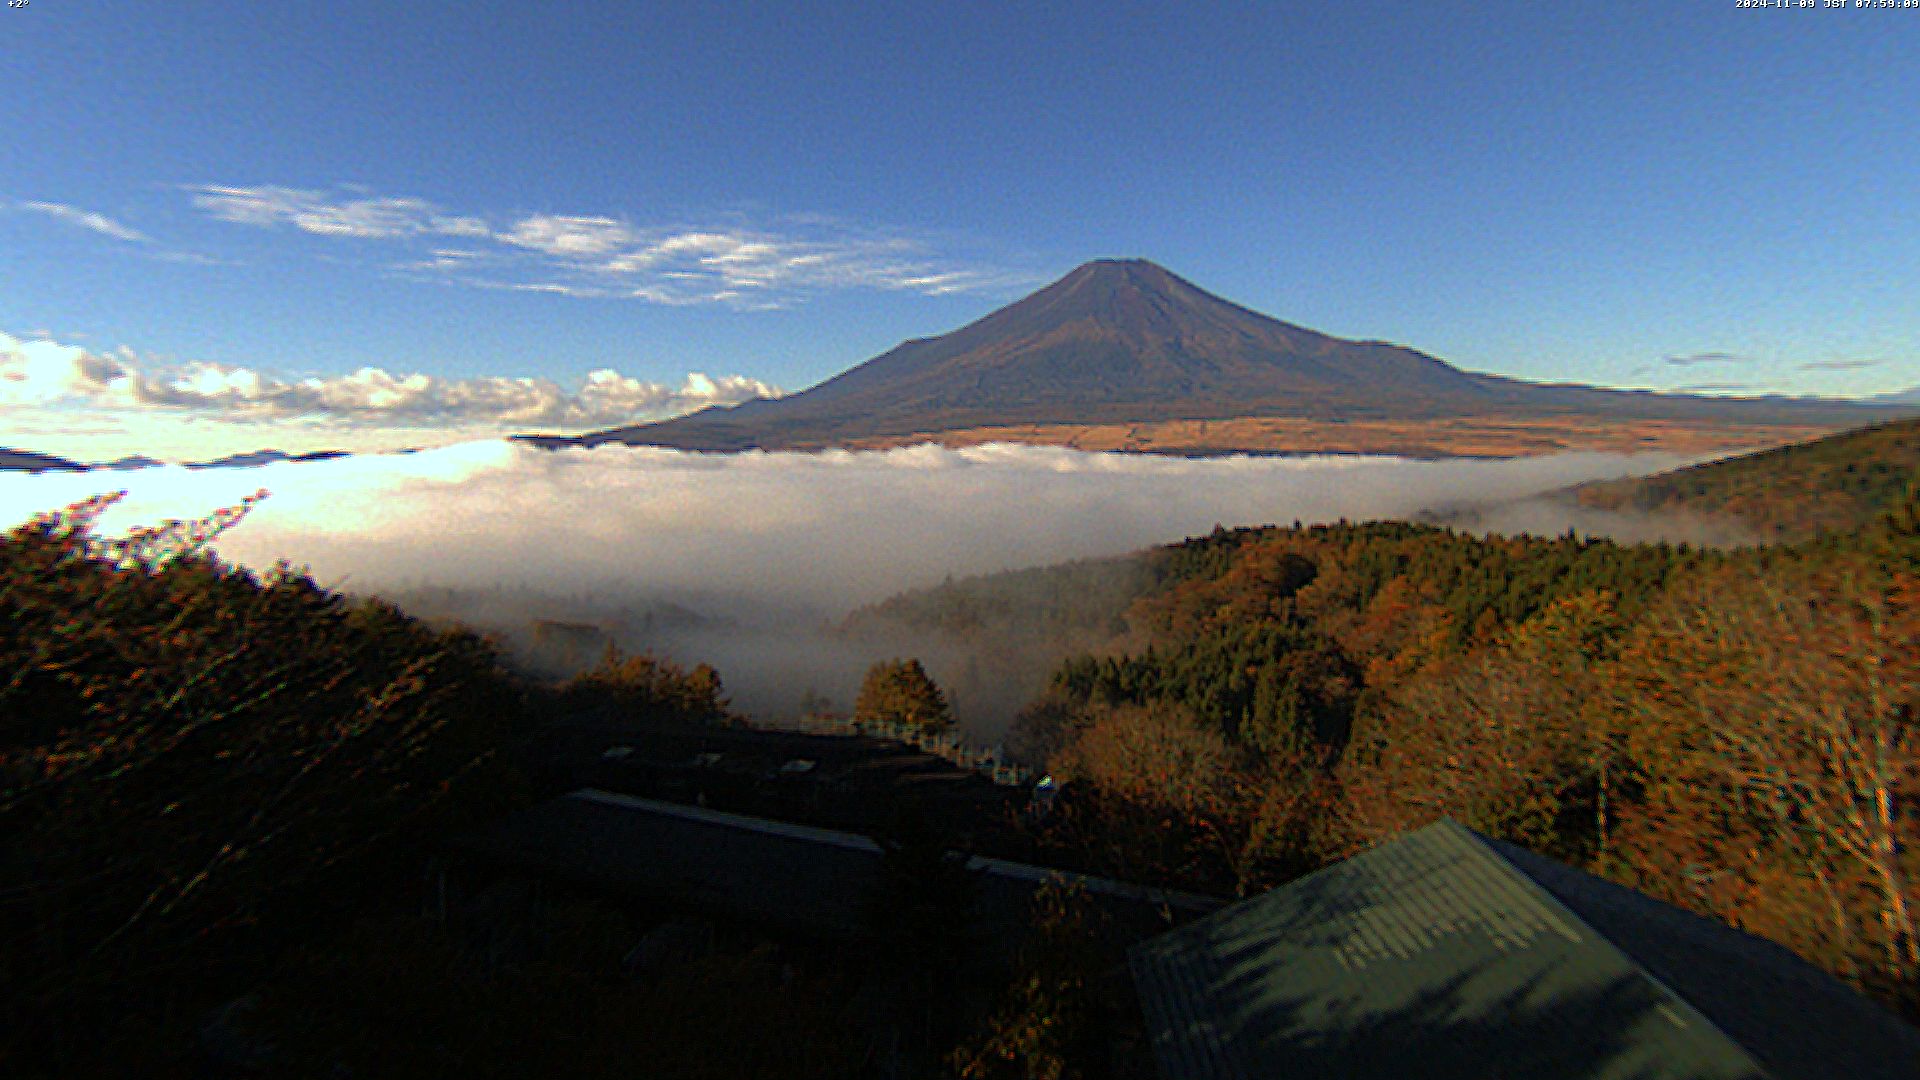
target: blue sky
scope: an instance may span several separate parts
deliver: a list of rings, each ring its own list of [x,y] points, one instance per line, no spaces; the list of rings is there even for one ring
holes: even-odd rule
[[[1234,301],[1333,334],[1403,341],[1471,369],[1611,385],[1857,395],[1920,385],[1920,10],[1740,10],[1729,0],[1594,5],[836,5],[120,4],[37,0],[0,13],[7,75],[0,129],[0,442],[81,456],[430,441],[452,432],[591,427],[819,381],[900,341],[952,329],[1097,256],[1145,256]]]

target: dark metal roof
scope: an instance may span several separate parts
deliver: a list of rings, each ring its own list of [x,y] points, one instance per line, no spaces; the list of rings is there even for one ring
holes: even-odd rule
[[[1920,1078],[1920,1031],[1783,947],[1501,841],[1485,839],[1489,846],[1572,910],[1653,977],[1693,1004],[1777,1077]]]
[[[868,905],[882,879],[882,848],[870,838],[856,834],[583,788],[516,814],[493,830],[456,840],[454,848],[481,862],[621,891],[676,907],[816,934],[858,935],[870,929]],[[1221,900],[974,855],[965,865],[976,873],[973,899],[976,916],[987,931],[1008,932],[1025,924],[1033,893],[1050,878],[1082,885],[1097,908],[1139,927],[1134,937],[1145,937],[1179,921],[1219,909]]]
[[[1308,1076],[1539,1077],[1649,1080],[1786,1076],[1913,1077],[1920,1062],[1920,1034],[1787,952],[1444,821],[1135,947],[1130,960],[1162,1073],[1169,1080]],[[1821,1003],[1818,1018],[1795,1019],[1791,1000],[1751,1001],[1762,990],[1791,989]],[[1851,1051],[1828,1053],[1827,1042],[1852,1040]]]

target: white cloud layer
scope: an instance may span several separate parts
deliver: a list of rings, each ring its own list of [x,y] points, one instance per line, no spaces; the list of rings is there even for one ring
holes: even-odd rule
[[[392,264],[395,271],[466,285],[599,298],[627,298],[668,305],[720,304],[745,308],[777,307],[821,290],[859,288],[939,294],[1035,284],[1039,279],[934,253],[923,242],[901,235],[884,235],[811,220],[775,228],[734,224],[658,224],[645,226],[604,214],[532,213],[498,221],[451,212],[425,199],[374,195],[359,189],[325,190],[271,186],[196,185],[188,188],[194,206],[218,220],[257,227],[289,227],[320,236],[409,243],[427,248]],[[450,252],[443,242],[451,237],[467,247]]]
[[[605,427],[681,414],[709,406],[780,395],[780,388],[740,374],[713,377],[695,371],[678,384],[644,381],[607,368],[593,371],[573,390],[547,378],[499,377],[448,378],[419,373],[398,374],[373,366],[339,376],[287,379],[247,367],[204,362],[166,367],[148,364],[127,348],[105,355],[53,341],[22,340],[0,332],[0,412],[61,406],[142,411],[168,410],[233,421],[259,421],[298,418],[375,425],[444,425],[466,429],[523,430],[530,427],[571,429]]]
[[[776,711],[810,685],[847,702],[867,662],[926,644],[892,639],[853,644],[822,639],[820,620],[899,591],[962,575],[1124,552],[1229,525],[1409,516],[1427,507],[1518,498],[1586,479],[1650,472],[1677,464],[1671,455],[1571,455],[1499,461],[1418,462],[1357,457],[1181,459],[1002,445],[949,450],[930,445],[884,452],[710,455],[623,446],[551,452],[490,440],[409,455],[371,456],[241,470],[158,469],[116,474],[0,474],[0,515],[6,525],[106,490],[132,490],[102,523],[108,533],[169,518],[197,518],[263,487],[273,494],[219,544],[223,555],[260,569],[282,558],[310,566],[322,582],[360,592],[441,587],[494,596],[490,618],[504,629],[524,631],[531,617],[585,617],[670,603],[727,621],[666,645],[683,660],[715,661],[745,705]],[[954,654],[926,653],[939,678],[958,677],[964,665]],[[1008,709],[1027,687],[1002,693]],[[986,722],[989,732],[1005,721],[1004,710]]]
[[[125,368],[115,359],[90,353],[80,346],[63,344],[48,340],[22,340],[0,331],[0,409],[47,405],[71,399],[110,399],[117,391],[115,382],[126,374]]]
[[[46,215],[71,225],[119,240],[144,243],[150,239],[145,235],[104,214],[61,203],[34,201],[24,201],[17,204],[17,208]]]
[[[508,427],[546,426],[568,428],[607,426],[688,412],[711,405],[736,403],[758,396],[778,396],[779,389],[745,376],[712,377],[693,372],[680,385],[643,381],[606,368],[590,372],[576,390],[568,390],[546,378],[489,376],[454,379],[418,373],[401,375],[368,366],[346,375],[289,381],[272,378],[246,368],[198,363],[164,379],[135,378],[130,392],[138,405],[199,409],[250,418],[311,417],[406,422],[493,423]]]
[[[411,454],[366,456],[235,471],[148,470],[131,474],[0,474],[0,528],[101,490],[127,486],[133,494],[115,513],[124,525],[165,517],[197,516],[264,486],[275,493],[232,538],[231,555],[258,567],[283,557],[312,563],[321,577],[374,585],[417,582],[468,587],[511,585],[569,590],[634,584],[649,588],[773,597],[838,610],[953,574],[977,573],[1127,551],[1228,525],[1405,518],[1427,509],[1512,501],[1586,480],[1653,473],[1688,462],[1677,455],[1579,453],[1514,459],[1422,461],[1354,456],[1184,458],[1001,444],[952,449],[926,444],[887,451],[709,454],[616,445],[548,452],[505,440],[482,440]]]

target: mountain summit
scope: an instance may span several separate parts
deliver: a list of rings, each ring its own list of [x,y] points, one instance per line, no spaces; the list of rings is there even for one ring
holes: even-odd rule
[[[1475,393],[1476,379],[1411,350],[1373,343],[1347,342],[1269,318],[1211,295],[1159,266],[1143,260],[1104,260],[1086,264],[1041,291],[946,336],[910,342],[792,399],[796,403],[829,402],[874,416],[919,414],[928,410],[973,412],[980,421],[1082,422],[1092,413],[1108,420],[1238,415],[1249,403],[1280,396],[1297,399],[1396,385],[1431,392]]]
[[[1839,427],[1872,419],[1866,410],[1546,386],[1464,371],[1416,350],[1383,342],[1344,340],[1271,318],[1213,295],[1152,262],[1136,259],[1091,261],[1037,292],[946,335],[910,341],[797,395],[705,410],[677,419],[568,438],[532,436],[527,440],[546,447],[617,442],[698,450],[785,449],[886,445],[928,439],[966,443],[994,436],[1050,443],[1062,429],[1263,419],[1328,423],[1408,423],[1455,417],[1580,414],[1662,419],[1711,419]],[[1255,441],[1208,449],[1275,449]]]

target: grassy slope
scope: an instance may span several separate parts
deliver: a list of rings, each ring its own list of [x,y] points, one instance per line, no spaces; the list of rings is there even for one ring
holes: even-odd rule
[[[1735,518],[1773,540],[1795,540],[1821,532],[1860,528],[1906,496],[1920,475],[1920,420],[1904,420],[1863,428],[1816,440],[1646,478],[1592,483],[1574,489],[1574,497],[1584,506],[1609,510],[1682,513]]]

